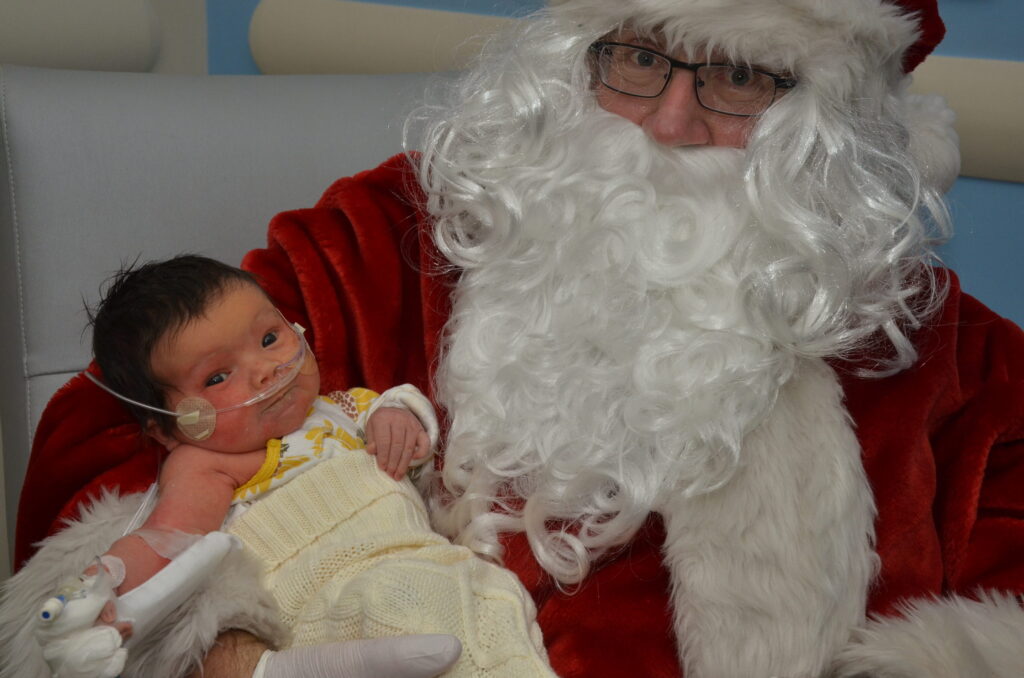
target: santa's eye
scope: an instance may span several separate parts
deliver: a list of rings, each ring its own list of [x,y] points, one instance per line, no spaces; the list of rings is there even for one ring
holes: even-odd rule
[[[749,85],[753,79],[753,72],[748,69],[738,68],[733,68],[729,74],[729,81],[733,86],[742,87]]]
[[[645,68],[649,68],[653,66],[657,63],[657,56],[651,53],[643,50],[633,50],[632,61],[634,65]]]

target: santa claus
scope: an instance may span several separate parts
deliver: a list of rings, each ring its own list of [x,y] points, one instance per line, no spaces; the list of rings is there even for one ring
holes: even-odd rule
[[[570,0],[528,19],[505,42],[495,42],[449,96],[426,111],[426,142],[413,170],[404,157],[331,187],[315,210],[282,214],[271,226],[270,245],[245,260],[291,317],[312,328],[326,386],[409,381],[431,386],[450,419],[443,466],[424,479],[436,527],[456,541],[513,568],[533,595],[552,665],[560,675],[728,678],[847,676],[1019,678],[1024,666],[1024,439],[1024,334],[960,292],[954,275],[935,267],[934,247],[950,232],[941,195],[958,173],[952,114],[940,101],[907,93],[908,75],[943,36],[935,0]],[[338,338],[381,329],[417,337],[399,357],[369,343],[358,361],[334,349]],[[57,459],[58,418],[84,397],[69,388],[42,425],[33,465]],[[353,287],[345,255],[358,241],[390,262]],[[139,477],[122,455],[107,484]],[[90,428],[84,449],[95,450],[103,434]]]
[[[419,168],[440,251],[461,271],[437,379],[440,400],[452,417],[443,471],[432,512],[438,528],[482,553],[503,556],[502,534],[523,533],[539,566],[565,588],[594,586],[586,578],[632,541],[654,512],[662,517],[674,639],[686,676],[819,676],[837,665],[840,675],[1011,675],[1024,670],[1024,614],[1010,596],[904,600],[917,608],[901,621],[865,623],[866,605],[891,568],[875,551],[877,508],[871,482],[900,482],[900,477],[870,478],[836,370],[875,380],[922,362],[921,329],[943,309],[949,282],[932,268],[935,246],[948,232],[941,197],[959,167],[950,114],[941,103],[907,94],[907,76],[942,35],[935,2],[780,0],[568,0],[547,18],[530,23],[511,46],[498,46],[448,106],[435,111]]]

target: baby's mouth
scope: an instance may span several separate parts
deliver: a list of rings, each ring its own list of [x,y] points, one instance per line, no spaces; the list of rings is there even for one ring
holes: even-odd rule
[[[294,385],[289,385],[281,390],[280,393],[276,394],[270,398],[267,405],[262,408],[262,413],[266,413],[276,407],[292,393],[294,389]]]

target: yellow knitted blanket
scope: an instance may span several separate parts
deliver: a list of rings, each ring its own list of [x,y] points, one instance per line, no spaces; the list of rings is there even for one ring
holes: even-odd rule
[[[464,547],[454,545],[431,530],[423,501],[408,478],[396,483],[378,470],[372,457],[359,449],[325,460],[259,500],[235,519],[228,527],[262,563],[262,582],[276,599],[284,622],[293,632],[293,646],[416,633],[452,633],[463,642],[463,656],[445,676],[493,678],[555,677],[547,662],[532,600],[513,573],[483,560]]]

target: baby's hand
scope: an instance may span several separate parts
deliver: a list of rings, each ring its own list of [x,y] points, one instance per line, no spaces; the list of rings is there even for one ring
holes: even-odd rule
[[[132,626],[130,622],[119,621],[117,617],[117,608],[114,601],[117,593],[117,588],[123,582],[125,574],[125,566],[121,559],[108,554],[97,560],[83,572],[82,579],[91,578],[98,576],[107,578],[107,583],[111,588],[109,598],[102,608],[95,624],[103,624],[115,628],[124,640],[128,640],[132,634]]]
[[[381,407],[369,418],[366,429],[367,443],[366,452],[377,457],[377,466],[393,478],[399,480],[403,477],[414,459],[423,459],[429,455],[430,442],[427,434],[418,418],[411,412],[405,409],[390,407]]]
[[[123,668],[127,655],[122,646],[123,641],[130,633],[130,624],[118,622],[113,602],[113,581],[106,569],[99,565],[89,568],[92,572],[68,581],[58,589],[57,595],[45,602],[36,620],[35,634],[44,658],[54,675],[69,678],[112,678],[118,676]]]

